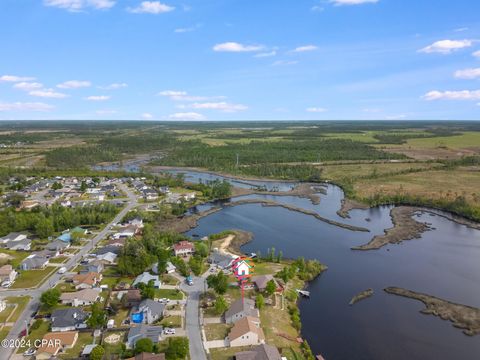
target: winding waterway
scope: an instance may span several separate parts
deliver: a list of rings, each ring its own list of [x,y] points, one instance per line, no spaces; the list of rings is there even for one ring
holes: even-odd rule
[[[311,300],[300,300],[303,335],[309,342],[314,352],[322,354],[326,359],[423,359],[480,359],[480,336],[469,337],[440,318],[421,314],[423,303],[387,294],[382,290],[389,286],[397,286],[429,294],[458,303],[480,307],[480,232],[455,223],[442,217],[424,213],[418,215],[418,220],[431,223],[434,229],[423,234],[421,239],[407,241],[399,245],[390,245],[376,251],[352,251],[350,247],[366,243],[375,235],[392,226],[389,206],[365,210],[352,210],[350,219],[343,219],[336,214],[343,196],[341,189],[329,184],[326,194],[321,194],[320,205],[313,205],[308,199],[292,196],[264,195],[249,195],[235,198],[231,201],[254,198],[271,200],[318,212],[321,216],[337,221],[368,228],[370,232],[356,232],[323,222],[311,216],[279,207],[265,207],[259,204],[247,204],[224,208],[220,211],[199,220],[199,226],[186,234],[203,236],[229,229],[242,229],[254,233],[254,240],[241,248],[246,252],[265,252],[272,247],[291,258],[302,257],[316,259],[329,266],[329,270],[309,285]],[[366,288],[373,288],[376,295],[352,306],[347,305],[352,297]],[[199,181],[211,180],[211,173],[202,177],[200,172],[187,173],[185,179]]]

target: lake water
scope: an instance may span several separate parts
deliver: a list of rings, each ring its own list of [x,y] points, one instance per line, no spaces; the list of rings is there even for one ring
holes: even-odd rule
[[[225,208],[200,220],[198,227],[188,233],[202,236],[230,229],[240,229],[250,231],[254,234],[254,240],[242,248],[246,252],[256,252],[260,250],[264,255],[271,246],[283,252],[284,256],[294,258],[302,256],[306,258],[317,259],[330,268],[310,285],[311,299],[300,301],[302,324],[302,335],[307,339],[315,354],[320,353],[327,359],[397,360],[404,359],[480,359],[480,336],[468,337],[449,323],[437,317],[424,315],[419,312],[424,306],[418,301],[387,294],[382,290],[387,286],[396,286],[433,295],[448,300],[480,308],[480,232],[452,222],[442,217],[419,213],[419,221],[430,222],[435,229],[424,233],[421,239],[407,241],[399,245],[389,245],[379,250],[366,252],[352,251],[351,247],[368,242],[375,234],[382,234],[384,229],[392,226],[388,207],[351,211],[351,219],[342,219],[337,214],[343,194],[340,188],[329,185],[319,205],[313,205],[309,200],[292,196],[250,195],[245,198],[260,198],[273,200],[313,210],[330,219],[369,228],[371,233],[354,232],[322,222],[310,216],[278,207],[266,207],[256,204],[248,204]],[[368,288],[373,288],[376,295],[352,306],[347,305],[353,296]],[[205,180],[199,172],[186,176]]]

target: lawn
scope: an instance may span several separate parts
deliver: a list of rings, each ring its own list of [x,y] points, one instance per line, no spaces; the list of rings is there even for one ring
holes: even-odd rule
[[[55,271],[56,271],[57,267],[48,266],[43,269],[35,270],[31,270],[21,271],[19,275],[17,276],[16,280],[12,286],[12,288],[28,288],[37,287],[43,283],[45,279]]]
[[[225,338],[228,334],[232,326],[227,324],[219,323],[221,324],[208,324],[204,326],[205,333],[206,335],[207,341],[225,339]]]
[[[122,343],[126,340],[121,338],[119,342],[114,344],[109,344],[106,342],[104,340],[102,346],[104,347],[106,356],[105,355],[105,359],[111,358],[107,355],[110,354],[120,354],[122,350]],[[116,333],[110,332],[109,331],[108,336],[115,334],[121,335],[125,338],[126,333],[120,332]]]
[[[182,300],[183,298],[183,292],[173,289],[155,289],[155,298],[167,298],[171,300]]]
[[[101,285],[108,285],[109,289],[111,289],[115,287],[118,283],[123,282],[130,284],[132,281],[132,279],[131,278],[121,277],[111,277],[105,276],[102,278]]]
[[[30,254],[29,252],[19,251],[10,250],[6,249],[2,249],[1,248],[0,253],[8,255],[8,257],[6,258],[0,258],[0,266],[8,262],[5,260],[11,259],[10,265],[11,264],[13,268],[14,268],[18,267],[23,260]]]
[[[78,339],[76,343],[73,348],[69,349],[68,349],[63,353],[59,354],[60,359],[61,358],[70,359],[79,357],[85,346],[85,345],[92,344],[93,342],[93,337],[92,333],[86,332],[80,332],[78,336]]]
[[[5,326],[1,328],[0,333],[0,341],[6,338],[6,337],[11,329],[11,327],[7,326]]]
[[[284,266],[284,265],[280,263],[276,263],[266,262],[265,261],[260,263],[255,263],[254,272],[253,276],[260,275],[269,275],[269,274],[273,275],[280,271]]]
[[[74,285],[72,284],[74,283],[60,282],[54,287],[58,289],[63,293],[66,292],[75,292],[76,290]]]
[[[8,297],[5,299],[9,305],[17,304],[17,305],[13,314],[9,320],[9,322],[15,322],[23,311],[31,298],[28,296],[20,296],[18,297]],[[12,307],[8,306],[4,311],[0,313],[0,321],[1,323],[5,322],[12,312],[13,310],[13,305]]]
[[[210,355],[211,360],[231,360],[237,352],[247,351],[252,349],[254,347],[235,347],[231,348],[222,348],[210,349]]]
[[[26,340],[25,344],[28,344],[28,339],[30,342],[31,346],[19,347],[17,353],[21,353],[25,351],[30,347],[32,347],[36,339],[37,340],[41,340],[45,334],[49,332],[50,324],[50,322],[41,320],[42,319],[37,319],[39,320],[35,320],[34,324],[31,325],[29,329],[29,336],[24,339]]]
[[[172,316],[168,316],[161,320],[160,324],[165,327],[177,328],[181,328],[182,326],[182,317],[178,315],[174,315]]]
[[[176,278],[170,275],[165,274],[161,276],[161,280],[163,284],[168,285],[177,285],[179,284],[179,280]]]
[[[121,310],[120,308],[114,317],[113,317],[115,324],[116,327],[120,327],[123,320],[125,320],[127,317],[128,319],[129,309],[127,309],[121,308]]]
[[[49,260],[50,263],[58,264],[63,263],[65,263],[67,259],[70,259],[66,256],[60,256]]]

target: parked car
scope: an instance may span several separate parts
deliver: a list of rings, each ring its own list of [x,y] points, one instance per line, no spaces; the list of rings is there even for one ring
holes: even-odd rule
[[[35,355],[36,351],[36,349],[32,347],[33,348],[30,348],[22,354],[24,355],[22,356],[31,356]]]
[[[66,273],[67,269],[66,267],[62,267],[58,270],[58,274],[62,274]]]
[[[165,304],[169,302],[169,299],[167,298],[161,298],[157,301],[164,304]]]
[[[164,330],[164,334],[169,335],[174,335],[176,333],[175,329],[171,328],[165,328]]]
[[[1,283],[1,285],[2,287],[7,288],[11,287],[13,283],[11,281],[7,280]]]

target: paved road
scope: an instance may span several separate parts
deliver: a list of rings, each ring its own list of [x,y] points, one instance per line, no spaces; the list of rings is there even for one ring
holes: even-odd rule
[[[189,340],[190,360],[207,360],[201,335],[201,326],[199,318],[199,302],[200,294],[205,291],[206,282],[205,277],[193,277],[194,285],[190,286],[182,282],[181,287],[182,290],[187,293],[186,313],[185,317],[186,323],[186,333]]]
[[[42,293],[49,288],[55,286],[63,275],[59,275],[56,271],[51,277],[42,284],[39,288],[30,290],[0,290],[0,296],[10,296],[29,295],[31,299],[27,306],[17,321],[12,328],[6,339],[17,339],[20,333],[25,327],[26,322],[29,322],[33,315],[38,309],[40,304],[39,299]],[[106,237],[110,230],[112,224],[120,222],[125,215],[137,205],[137,198],[134,193],[129,190],[125,185],[118,186],[128,195],[128,203],[106,227],[92,239],[90,243],[85,246],[64,265],[69,271],[77,265],[84,255],[93,249],[99,241]],[[0,359],[9,359],[14,351],[14,348],[4,348],[0,346]]]

